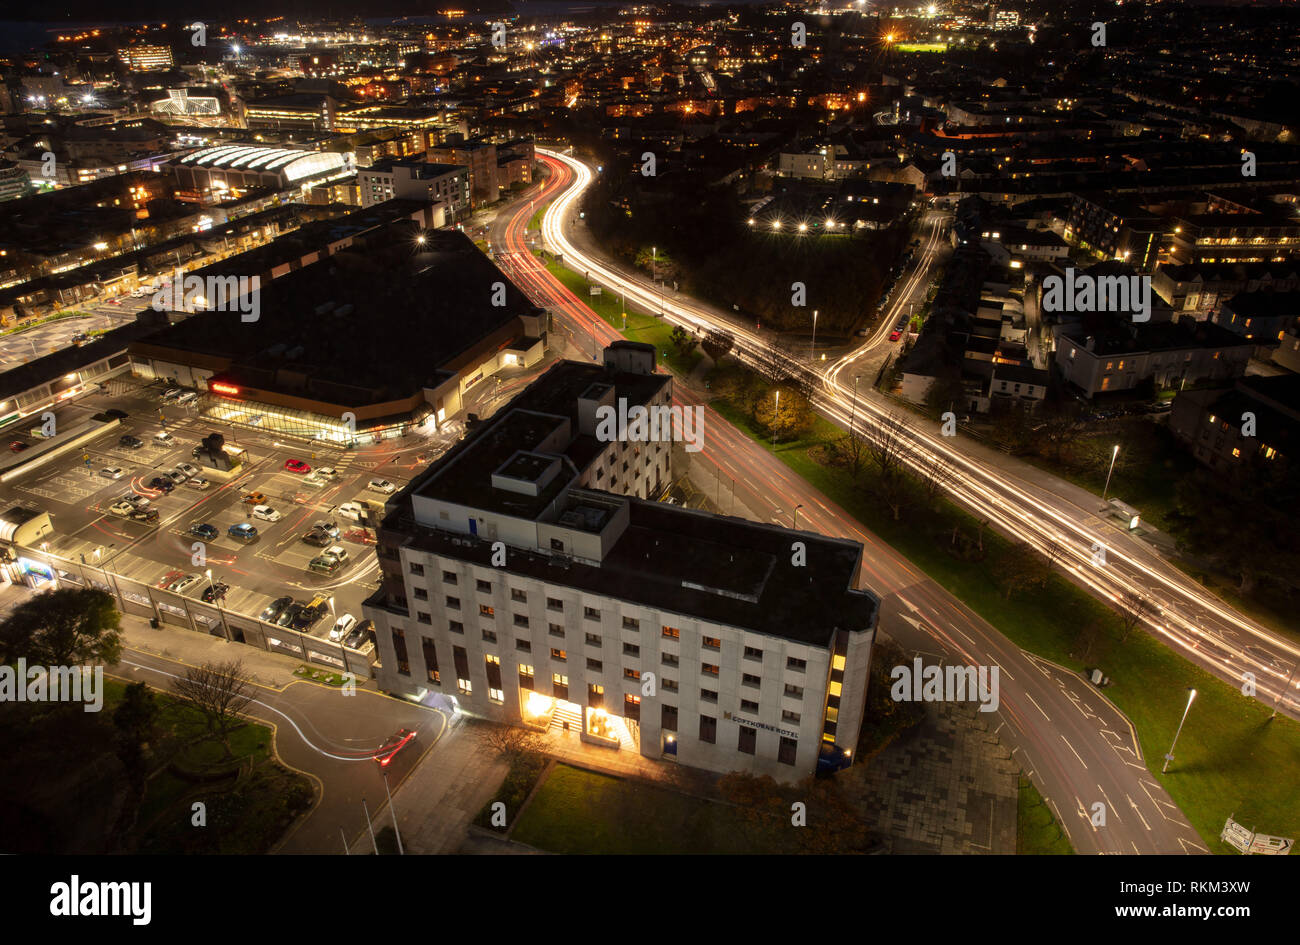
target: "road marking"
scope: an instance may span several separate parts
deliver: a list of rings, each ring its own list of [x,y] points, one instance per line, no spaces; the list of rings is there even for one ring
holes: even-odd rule
[[[1063,740],[1086,770],[1088,767],[1081,757],[1065,737],[1064,735],[1059,735]]]
[[[1033,703],[1043,716],[1050,722],[1051,718],[1047,714],[1028,692],[1024,693],[1031,703]]]

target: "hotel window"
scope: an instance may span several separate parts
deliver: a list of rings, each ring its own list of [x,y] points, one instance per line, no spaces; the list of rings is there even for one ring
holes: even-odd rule
[[[551,658],[558,661],[567,661],[567,654],[565,650],[554,648],[552,648],[550,652]]]
[[[503,703],[504,699],[503,690],[495,688],[489,688],[489,698],[491,702],[498,705]]]
[[[716,691],[701,688],[700,695],[701,700],[706,702],[715,703],[718,701],[718,695]]]
[[[739,729],[738,742],[738,750],[751,755],[755,754],[756,748],[756,729],[741,726]]]
[[[702,638],[702,647],[710,649],[719,650],[721,646],[721,639],[706,636]]]
[[[742,684],[753,687],[761,687],[761,678],[755,675],[746,673],[747,674],[742,674]]]
[[[564,608],[563,600],[547,597],[547,608],[550,610],[558,611],[562,612]]]
[[[780,738],[777,758],[778,762],[789,765],[794,765],[796,762],[797,748],[797,741],[788,737],[782,736]]]
[[[443,570],[442,575],[443,584],[454,585],[458,584],[458,577],[455,572]]]
[[[622,625],[624,629],[633,630],[639,630],[640,628],[639,620],[625,616],[622,619]]]
[[[700,715],[699,740],[705,743],[712,744],[716,744],[716,737],[717,719],[712,717]]]
[[[628,643],[624,642],[623,645],[623,651],[624,655],[635,657],[639,657],[640,653],[640,649],[638,645]]]
[[[429,598],[428,590],[418,587],[413,588],[413,593],[416,600],[427,601]]]
[[[419,623],[431,625],[432,623],[432,616],[428,613],[417,611],[417,619]]]
[[[665,677],[662,679],[661,684],[664,690],[670,692],[678,692],[679,688],[678,681],[671,679]]]
[[[599,647],[602,645],[602,639],[599,635],[588,633],[585,636],[585,641],[587,645]]]
[[[801,721],[801,717],[800,713],[792,712],[788,710],[782,710],[782,721],[798,725]]]
[[[416,563],[410,563],[409,570],[412,575],[423,576],[425,572],[423,565]]]
[[[567,675],[555,673],[552,678],[553,686],[553,693],[556,698],[567,699],[568,695],[568,679]]]
[[[624,698],[624,718],[639,722],[640,718],[640,711],[641,697],[630,694],[626,694]]]
[[[470,680],[463,678],[458,678],[457,683],[459,693],[463,695],[472,695],[472,684]]]
[[[449,621],[449,630],[454,633],[463,634],[464,630],[463,624],[459,621]]]
[[[423,655],[429,680],[436,684],[440,684],[440,676],[438,666],[437,656],[434,642],[427,638],[422,639],[422,647]]]
[[[588,607],[584,607],[584,617],[587,619],[599,621],[601,617],[601,613],[599,609]]]
[[[515,644],[517,650],[523,652],[531,652],[531,643],[529,640],[517,638]]]
[[[741,710],[756,713],[759,711],[759,703],[749,700],[741,700]]]
[[[784,695],[791,698],[802,699],[804,694],[804,691],[802,687],[786,684],[784,687]]]
[[[534,690],[534,667],[530,665],[521,664],[518,666],[519,682],[521,688],[530,691]]]
[[[482,637],[484,641],[492,643],[497,643],[497,634],[493,631],[482,629]]]
[[[587,669],[598,672],[603,672],[603,665],[602,661],[596,659],[588,658],[586,662]]]
[[[662,636],[674,639],[680,639],[680,630],[676,628],[667,626],[662,626]]]
[[[793,657],[787,657],[787,669],[802,672],[806,670],[807,666],[807,661]]]
[[[678,727],[678,710],[676,706],[661,704],[661,728],[667,731],[676,732]]]
[[[565,630],[563,626],[558,624],[548,624],[548,631],[550,635],[560,638],[565,638]]]
[[[715,677],[719,675],[719,666],[715,665],[716,664],[703,663],[701,670],[703,674]]]
[[[748,659],[761,660],[763,656],[763,650],[749,646],[745,646],[743,650],[744,657]]]
[[[445,599],[445,605],[447,609],[460,609],[460,601],[458,597],[447,596]]]
[[[512,601],[521,602],[527,602],[527,595],[525,591],[515,588],[511,588],[511,595]]]
[[[679,659],[677,655],[669,653],[663,653],[661,656],[661,662],[663,665],[674,666],[679,666]]]
[[[634,668],[625,668],[623,672],[624,678],[629,680],[638,681],[640,680],[640,672]]]
[[[604,685],[594,684],[588,684],[588,706],[592,708],[604,708]]]
[[[492,590],[492,585],[490,581],[480,579],[476,581],[476,587],[479,592],[486,593],[490,593]]]
[[[513,621],[515,626],[526,628],[529,626],[529,621],[527,616],[515,613],[513,616]]]

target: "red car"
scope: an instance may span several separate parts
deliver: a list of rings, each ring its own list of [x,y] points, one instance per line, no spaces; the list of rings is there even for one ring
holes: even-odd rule
[[[897,329],[890,332],[889,341],[892,342],[898,341],[901,336],[901,331]]]
[[[21,440],[15,440],[10,443],[11,452],[20,452],[28,448],[29,444]]]
[[[401,748],[405,747],[408,743],[416,737],[416,732],[410,729],[402,728],[394,735],[389,738],[373,757],[381,767],[387,767]]]
[[[303,461],[296,459],[289,459],[284,462],[284,470],[299,474],[306,474],[311,472],[311,466]]]

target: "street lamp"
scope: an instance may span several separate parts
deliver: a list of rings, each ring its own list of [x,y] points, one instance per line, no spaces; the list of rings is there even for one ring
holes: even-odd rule
[[[1105,503],[1111,476],[1119,448],[1117,443],[1113,448],[1112,458],[1108,472],[1102,498]]]
[[[1174,758],[1174,748],[1192,704],[1197,694],[1196,689],[1189,689],[1189,698],[1179,725],[1169,751],[1164,758],[1164,764],[1162,768],[1162,773],[1167,772],[1169,764]]]
[[[851,437],[853,436],[855,427],[856,407],[856,402],[858,385],[861,375],[854,375],[854,382],[850,425],[849,432]]]
[[[815,343],[816,327],[818,314],[818,310],[814,310],[812,330],[812,341],[810,349],[810,358],[815,360]]]
[[[774,446],[776,437],[777,424],[779,413],[779,387],[775,392],[775,400],[773,420],[773,427],[772,440]]]
[[[799,509],[803,507],[803,503],[798,505],[796,505],[793,511],[793,518],[792,529],[797,531],[797,514]]]

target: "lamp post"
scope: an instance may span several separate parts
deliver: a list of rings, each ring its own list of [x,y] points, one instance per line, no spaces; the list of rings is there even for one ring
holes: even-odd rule
[[[1288,676],[1284,689],[1289,692],[1292,680],[1295,674],[1296,670],[1298,664],[1293,664],[1293,668]],[[1272,713],[1270,719],[1277,717],[1277,715],[1282,692],[1280,689],[1275,700],[1275,705]]]
[[[797,531],[797,514],[799,509],[803,507],[803,504],[799,504],[794,507],[793,514],[793,518],[792,529]]]
[[[779,388],[775,392],[775,401],[773,421],[773,430],[772,439],[773,445],[775,445],[777,432],[777,425],[779,413]]]
[[[231,637],[229,627],[226,620],[221,602],[221,598],[215,588],[212,569],[208,568],[205,573],[209,581],[209,586],[213,596],[213,602],[216,606],[219,612],[224,632],[227,642],[231,642]]]
[[[399,855],[404,855],[404,851],[400,836],[400,832],[392,800],[386,773],[386,769],[381,768],[381,774],[383,778],[389,807],[393,822],[395,837],[398,849]]]
[[[1108,472],[1102,498],[1105,503],[1108,490],[1109,484],[1118,452],[1119,448],[1118,444],[1113,446],[1112,458]]]
[[[814,310],[812,328],[812,339],[810,349],[810,359],[815,361],[815,347],[816,327],[818,314],[818,310]]]
[[[1174,748],[1192,704],[1197,694],[1196,689],[1189,689],[1189,698],[1179,725],[1169,751],[1165,756],[1162,769],[1162,773],[1167,772],[1169,764],[1174,758]]]
[[[856,407],[856,402],[858,385],[861,375],[854,375],[854,382],[850,426],[849,431],[851,438],[854,434],[855,429]]]

